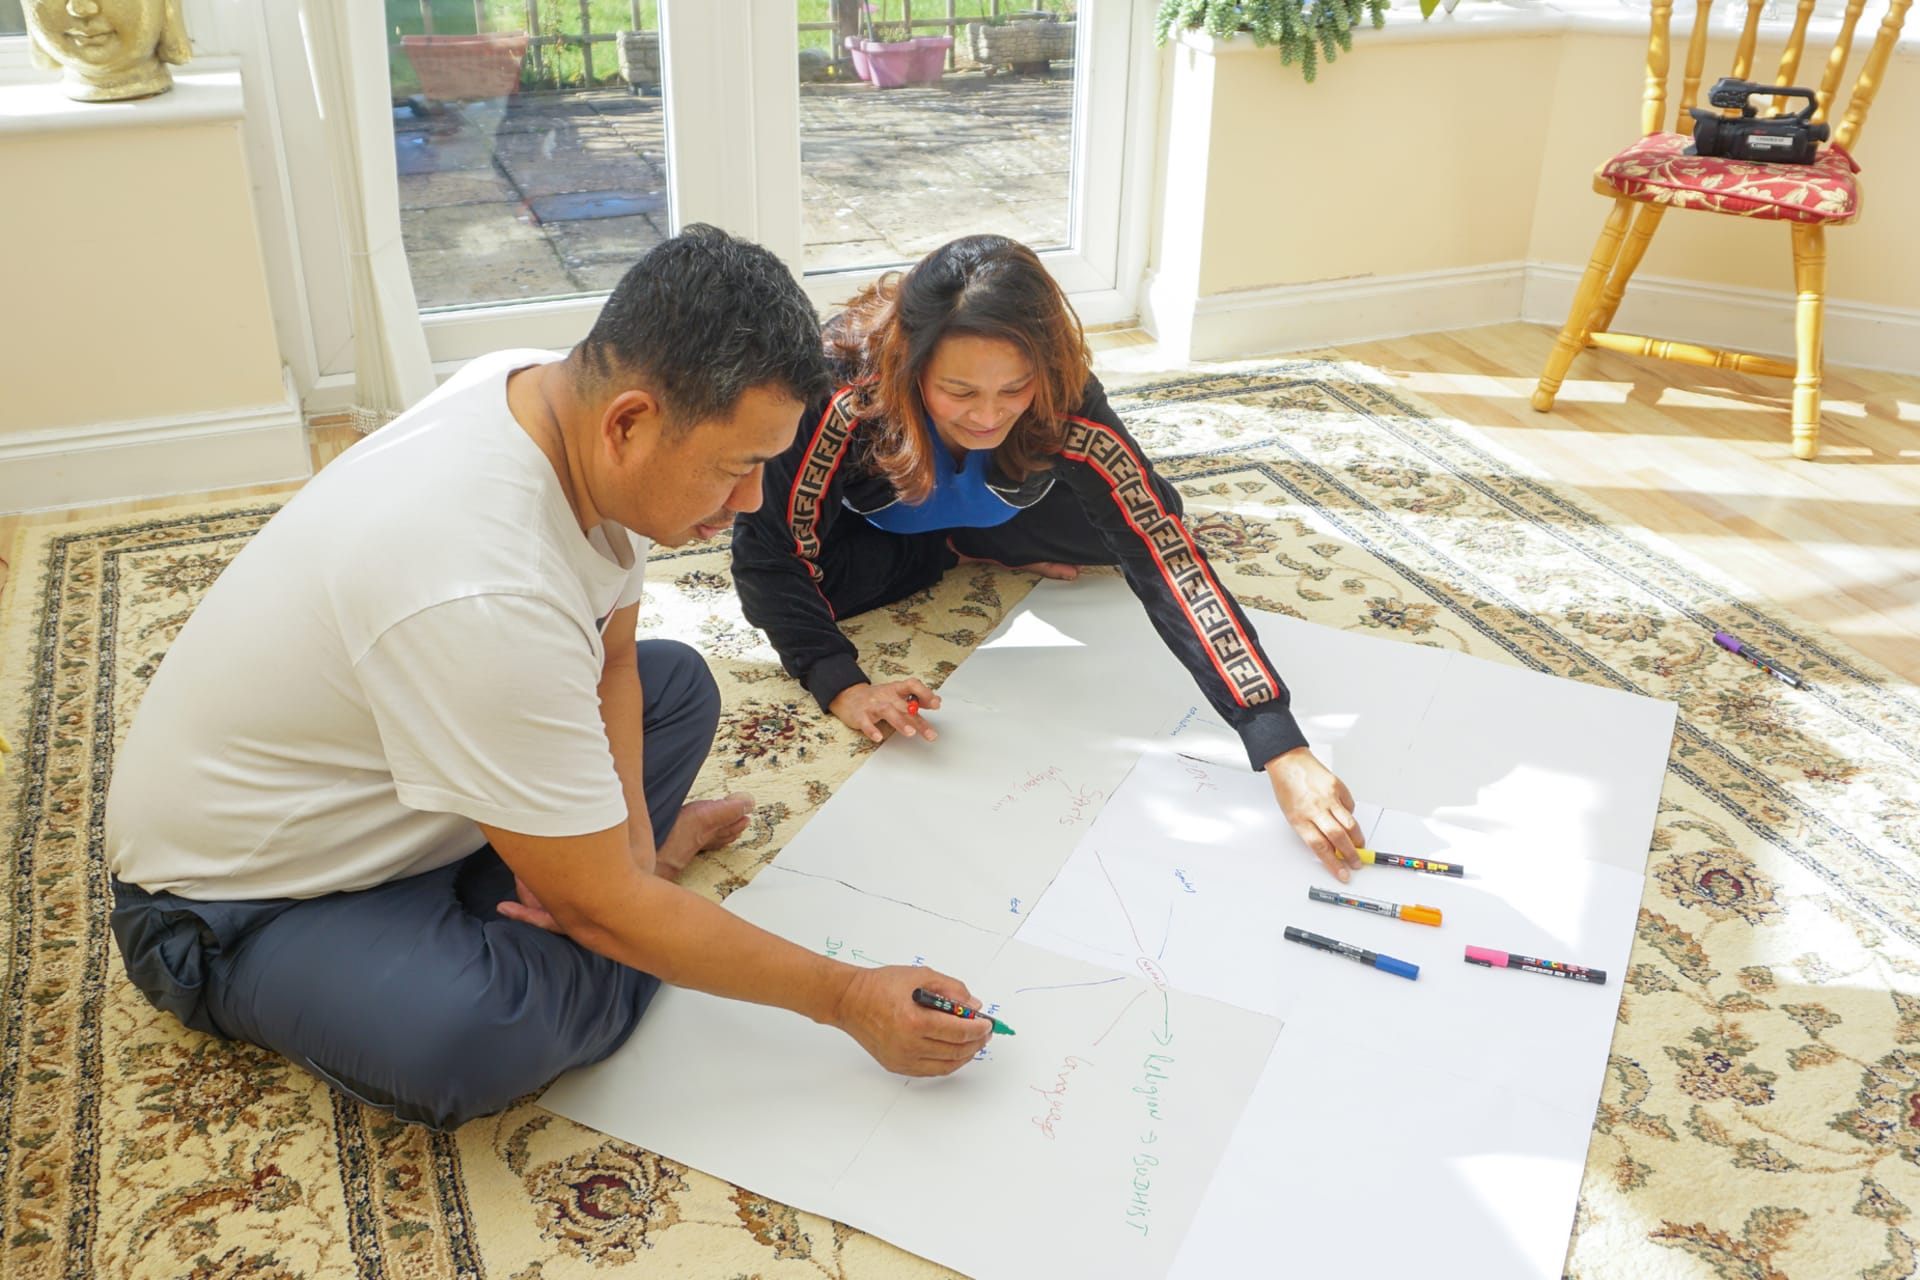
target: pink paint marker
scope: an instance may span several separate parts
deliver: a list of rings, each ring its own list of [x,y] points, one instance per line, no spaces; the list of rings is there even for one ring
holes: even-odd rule
[[[1466,946],[1465,951],[1465,962],[1488,967],[1507,968],[1603,986],[1606,980],[1604,971],[1577,965],[1571,965],[1482,947]]]

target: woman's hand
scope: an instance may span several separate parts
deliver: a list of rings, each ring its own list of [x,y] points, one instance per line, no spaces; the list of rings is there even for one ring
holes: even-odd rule
[[[1354,801],[1346,785],[1315,758],[1307,747],[1298,747],[1270,760],[1265,767],[1280,807],[1297,835],[1334,875],[1344,883],[1350,876],[1349,868],[1360,865],[1356,850],[1364,844],[1364,836],[1353,817]]]
[[[859,684],[846,687],[830,704],[831,712],[846,725],[877,743],[882,741],[889,730],[896,729],[907,736],[921,736],[932,742],[938,735],[920,715],[919,711],[937,709],[941,698],[916,677],[884,684]]]

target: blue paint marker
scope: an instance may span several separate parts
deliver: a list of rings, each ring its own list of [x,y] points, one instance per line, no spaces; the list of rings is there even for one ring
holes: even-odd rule
[[[1338,941],[1288,925],[1283,931],[1286,940],[1346,957],[1398,976],[1417,980],[1419,969],[1417,965]]]

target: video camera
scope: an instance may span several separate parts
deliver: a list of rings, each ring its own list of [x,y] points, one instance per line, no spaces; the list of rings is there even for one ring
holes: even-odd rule
[[[1810,120],[1817,107],[1817,95],[1808,88],[1765,85],[1729,77],[1720,79],[1709,91],[1710,108],[1689,108],[1689,114],[1694,121],[1693,143],[1686,148],[1685,154],[1774,163],[1811,164],[1817,156],[1817,143],[1828,140],[1829,125]],[[1749,99],[1757,94],[1807,100],[1803,111],[1759,118]],[[1739,116],[1724,114],[1737,109]]]

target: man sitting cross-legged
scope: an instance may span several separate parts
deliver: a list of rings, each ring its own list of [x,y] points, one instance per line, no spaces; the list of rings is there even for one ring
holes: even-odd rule
[[[790,446],[803,403],[826,388],[815,315],[790,273],[764,249],[697,226],[652,251],[621,280],[587,339],[565,356],[514,350],[475,360],[409,412],[341,456],[266,523],[213,586],[166,656],[118,753],[107,806],[106,855],[116,897],[111,926],[135,986],[189,1027],[278,1051],[346,1093],[407,1119],[450,1128],[610,1053],[629,1035],[661,981],[787,1008],[847,1031],[888,1070],[927,1075],[952,1072],[979,1049],[991,1027],[916,1006],[916,985],[971,1003],[964,985],[921,968],[857,969],[776,938],[672,882],[691,857],[744,829],[748,799],[683,803],[717,728],[720,697],[702,658],[684,643],[634,636],[647,547],[709,537],[761,503],[763,464]]]

